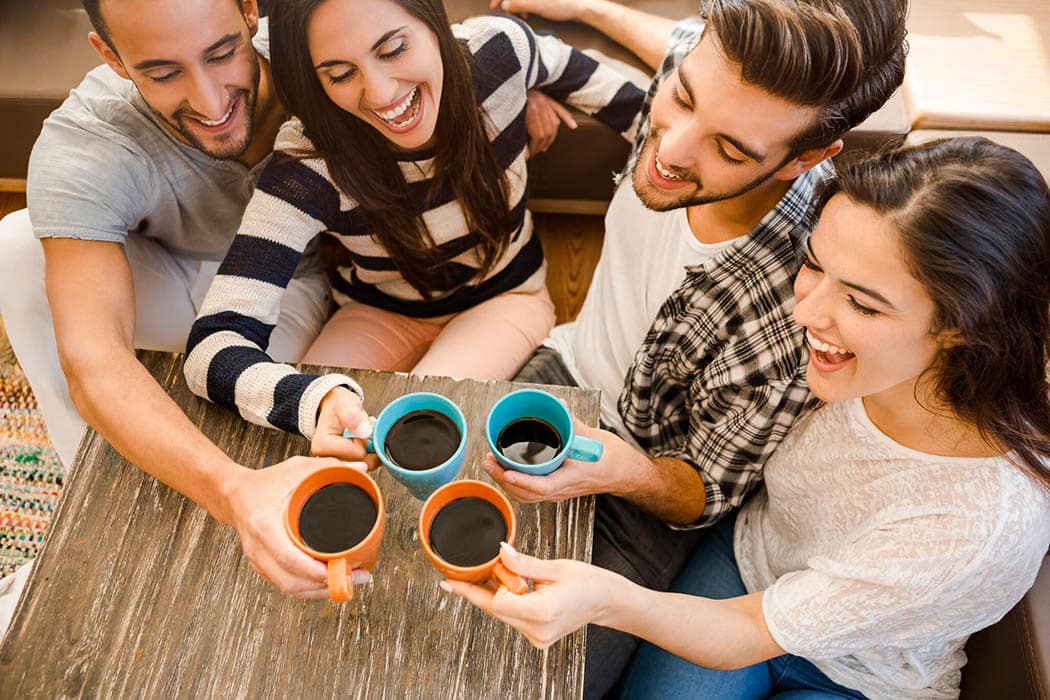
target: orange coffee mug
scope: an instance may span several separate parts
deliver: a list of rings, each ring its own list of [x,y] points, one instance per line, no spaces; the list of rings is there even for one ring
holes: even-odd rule
[[[371,570],[376,564],[385,523],[384,501],[375,481],[364,472],[345,466],[322,467],[309,474],[294,490],[287,509],[286,528],[293,543],[304,553],[327,564],[329,595],[334,602],[346,602],[352,598],[352,569]],[[368,522],[374,506],[374,520],[369,528]]]
[[[525,579],[505,568],[501,562],[498,550],[492,559],[473,565],[458,565],[448,561],[436,551],[431,539],[432,529],[435,519],[447,506],[462,499],[480,499],[495,507],[502,519],[506,529],[505,541],[512,546],[516,530],[516,517],[509,501],[498,489],[484,482],[473,480],[460,480],[451,482],[439,488],[426,500],[420,513],[418,529],[419,539],[426,554],[435,567],[446,578],[474,583],[480,583],[491,580],[501,584],[514,593],[521,594],[527,592],[528,586]]]

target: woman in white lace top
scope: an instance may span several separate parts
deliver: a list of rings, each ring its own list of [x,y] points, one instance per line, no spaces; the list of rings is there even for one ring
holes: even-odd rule
[[[793,692],[793,697],[949,698],[957,696],[967,636],[999,620],[1030,588],[1050,545],[1050,412],[1046,372],[1050,349],[1050,194],[1040,173],[1021,154],[983,139],[950,139],[888,153],[848,167],[825,195],[823,211],[796,283],[796,320],[806,328],[809,347],[808,379],[814,393],[828,403],[795,428],[765,466],[765,488],[705,537],[671,594],[643,589],[609,572],[578,562],[539,560],[505,549],[503,563],[535,581],[535,591],[521,597],[453,582],[442,583],[522,631],[535,645],[545,646],[588,622],[615,627],[646,639],[622,685],[626,697],[758,698]]]

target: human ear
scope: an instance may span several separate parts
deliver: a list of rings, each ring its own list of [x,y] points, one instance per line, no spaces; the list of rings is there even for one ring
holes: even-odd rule
[[[825,160],[833,157],[842,151],[844,144],[840,138],[825,147],[811,149],[804,151],[781,167],[775,174],[776,178],[787,181],[792,180],[811,169]]]
[[[128,80],[132,80],[130,76],[127,72],[120,58],[106,40],[101,37],[97,32],[89,32],[88,39],[90,44],[108,66],[121,77]]]

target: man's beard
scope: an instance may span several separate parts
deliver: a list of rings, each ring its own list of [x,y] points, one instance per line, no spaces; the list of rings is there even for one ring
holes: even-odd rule
[[[639,199],[648,209],[661,212],[722,201],[735,198],[753,190],[771,178],[780,166],[758,176],[748,183],[730,192],[720,193],[704,192],[702,182],[693,175],[681,176],[682,180],[693,183],[696,188],[691,194],[683,194],[677,199],[666,199],[653,197],[653,190],[660,191],[649,180],[647,173],[649,162],[656,150],[656,139],[651,128],[640,152],[640,156],[632,171],[632,184]],[[662,192],[665,197],[674,197],[672,193]]]
[[[185,125],[186,120],[193,119],[179,110],[171,117],[165,117],[151,107],[155,114],[192,146],[209,156],[218,160],[236,159],[244,153],[251,143],[254,126],[254,115],[260,78],[260,70],[257,58],[253,64],[252,89],[241,88],[230,94],[228,104],[232,104],[241,98],[244,113],[240,118],[245,126],[242,139],[236,137],[242,133],[239,128],[215,138],[203,140],[190,128]]]

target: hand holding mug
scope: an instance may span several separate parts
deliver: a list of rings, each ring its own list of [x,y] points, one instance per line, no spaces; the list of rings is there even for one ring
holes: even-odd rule
[[[319,406],[316,428],[311,443],[311,453],[316,456],[327,456],[354,461],[366,460],[370,469],[377,467],[377,461],[374,457],[368,458],[365,441],[372,435],[372,423],[363,407],[361,397],[345,386],[336,386],[323,397]],[[346,440],[343,436],[348,429],[358,440]]]
[[[238,535],[244,554],[257,574],[285,594],[301,598],[328,598],[326,566],[300,550],[289,540],[285,526],[285,512],[290,494],[309,474],[319,469],[336,466],[363,471],[366,467],[363,463],[347,464],[335,459],[321,459],[297,456],[264,469],[240,468],[222,490],[226,497],[216,517],[234,527]],[[366,582],[369,576],[363,572],[355,574],[355,582]]]
[[[370,572],[378,560],[379,548],[385,525],[385,510],[384,501],[375,482],[365,472],[338,465],[321,468],[308,473],[294,489],[287,505],[285,524],[288,537],[302,553],[326,564],[329,595],[334,602],[345,602],[352,598],[352,570],[359,569]]]
[[[475,583],[491,582],[502,586],[516,594],[527,592],[527,581],[507,569],[500,562],[500,544],[513,542],[516,531],[516,517],[508,500],[493,486],[480,481],[462,480],[449,483],[436,490],[425,502],[419,516],[418,533],[421,545],[434,566],[447,578]]]
[[[630,582],[614,573],[581,562],[570,560],[542,560],[516,552],[512,547],[504,546],[499,560],[506,569],[533,580],[535,590],[518,596],[502,588],[494,592],[485,587],[457,580],[442,581],[442,588],[463,597],[476,606],[519,631],[537,648],[546,649],[563,637],[592,622],[600,622],[602,611],[615,601],[618,592],[631,586]]]

